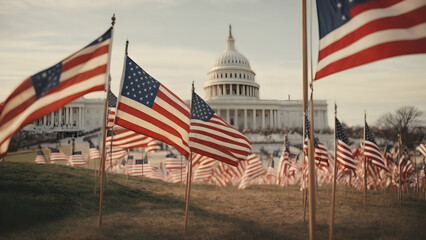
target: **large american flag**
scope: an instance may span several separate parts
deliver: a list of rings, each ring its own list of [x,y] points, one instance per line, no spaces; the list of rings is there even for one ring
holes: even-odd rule
[[[418,147],[415,148],[426,157],[426,149],[425,145],[421,143]]]
[[[364,156],[370,159],[372,164],[383,169],[387,171],[389,171],[384,162],[383,157],[378,146],[375,141],[373,136],[366,122],[365,124],[365,133],[364,152]]]
[[[188,136],[190,121],[190,111],[188,106],[178,97],[159,82],[153,78],[134,62],[130,57],[126,57],[125,67],[125,72],[123,78],[123,83],[118,101],[116,117],[115,123],[126,128],[164,142],[176,148],[176,150],[188,158],[189,154]]]
[[[319,79],[334,73],[378,60],[391,57],[408,54],[422,53],[426,53],[426,2],[423,0],[413,0],[409,1],[397,0],[380,1],[376,0],[317,0],[317,7],[320,39],[319,44],[319,52],[317,68],[315,79]]]
[[[24,126],[40,118],[49,113],[56,111],[68,103],[90,92],[104,90],[107,77],[107,72],[109,61],[110,46],[112,33],[112,28],[111,28],[97,39],[84,48],[51,67],[44,70],[24,80],[9,96],[6,100],[0,114],[0,158],[7,154],[10,139],[14,133]]]
[[[347,168],[354,171],[356,170],[356,164],[351,150],[349,146],[349,140],[347,136],[345,134],[342,126],[337,118],[335,118],[335,122],[336,126],[335,127],[337,143],[337,149],[336,158],[339,163],[346,168]]]
[[[193,91],[192,98],[192,110],[191,123],[189,135],[189,142],[191,150],[204,156],[210,157],[216,160],[224,162],[234,166],[238,166],[238,161],[245,161],[251,150],[251,143],[244,135],[224,121],[220,116],[218,116],[210,106]]]

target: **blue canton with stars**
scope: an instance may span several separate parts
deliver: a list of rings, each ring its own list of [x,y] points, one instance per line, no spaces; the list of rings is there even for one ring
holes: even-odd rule
[[[160,86],[160,83],[148,74],[129,57],[127,57],[126,62],[125,76],[123,82],[122,90],[121,95],[129,98],[151,108],[152,108],[155,99]]]
[[[375,143],[377,146],[377,143],[376,143],[372,134],[366,122],[365,124],[365,140],[368,141]]]
[[[349,141],[348,137],[344,134],[343,128],[338,119],[337,118],[335,119],[336,123],[335,121],[336,127],[336,135],[337,139],[341,140],[342,141],[346,144],[349,145]]]
[[[59,63],[34,75],[31,78],[36,94],[36,99],[38,99],[42,97],[51,89],[59,85],[59,80],[61,75],[62,69],[62,63]]]
[[[194,92],[193,91],[192,98],[192,107],[191,111],[192,111],[191,119],[195,119],[200,120],[207,122],[211,119],[215,112],[214,111],[209,105]]]
[[[117,97],[111,92],[113,91],[109,91],[108,100],[108,107],[112,107],[115,108],[117,104]]]
[[[358,4],[363,3],[370,0],[317,0],[317,8],[319,27],[320,38],[323,38],[324,36],[348,22],[351,18],[350,12],[351,8]]]

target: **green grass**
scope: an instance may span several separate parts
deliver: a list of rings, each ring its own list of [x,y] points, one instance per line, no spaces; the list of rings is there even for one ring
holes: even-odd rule
[[[99,194],[93,194],[94,184],[93,170],[77,167],[73,168],[59,165],[40,165],[17,161],[12,163],[8,157],[6,162],[0,163],[0,239],[307,239],[309,235],[307,221],[303,221],[302,195],[297,186],[282,188],[274,186],[253,186],[241,191],[233,187],[221,188],[209,185],[192,185],[189,224],[187,234],[183,234],[184,218],[184,186],[146,179],[130,177],[126,186],[126,175],[109,175],[105,181],[103,221],[102,227],[98,229]],[[338,185],[336,205],[335,239],[426,239],[426,200],[411,192],[402,207],[397,204],[395,192],[368,192],[368,212],[364,213],[363,200],[363,193]],[[330,194],[329,186],[323,186],[318,189],[317,210],[317,233],[318,239],[327,239],[330,208]]]

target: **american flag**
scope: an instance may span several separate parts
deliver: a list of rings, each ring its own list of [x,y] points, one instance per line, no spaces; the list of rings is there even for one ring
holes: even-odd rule
[[[214,170],[219,162],[211,158],[205,157],[200,161],[200,163],[198,167],[194,172],[194,176],[193,181],[196,182],[208,182],[211,178]]]
[[[378,146],[375,141],[373,136],[366,122],[365,125],[365,135],[364,152],[364,156],[367,158],[371,159],[372,163],[376,166],[381,168],[387,171],[389,171],[385,165],[383,158],[383,157]]]
[[[417,150],[426,157],[426,149],[425,145],[421,143],[418,147],[416,147]]]
[[[152,170],[150,178],[153,179],[164,181],[166,181],[166,179],[164,173],[160,168],[156,167],[151,167],[151,172]]]
[[[47,162],[47,161],[44,154],[40,148],[37,152],[37,154],[35,159],[35,163],[40,164],[46,164]]]
[[[317,68],[315,79],[317,80],[331,74],[381,59],[407,54],[426,53],[426,1],[414,1],[392,0],[387,1],[367,0],[317,0],[317,7],[320,39],[319,44],[319,52]]]
[[[160,150],[160,148],[157,143],[157,141],[151,138],[151,139],[146,146],[145,151],[146,152],[154,152]]]
[[[106,160],[110,161],[110,164],[112,160],[120,160],[124,158],[127,154],[127,151],[124,149],[120,147],[113,147],[111,152],[111,148],[109,147],[107,148],[106,149]]]
[[[55,148],[49,148],[51,153],[50,154],[50,163],[52,164],[59,161],[68,161],[68,158],[70,158],[61,151]]]
[[[71,166],[79,166],[86,165],[87,163],[84,158],[81,152],[82,151],[75,151],[70,157],[68,163]]]
[[[223,162],[218,162],[216,166],[213,170],[212,176],[212,180],[213,184],[214,184],[221,187],[226,187],[228,184],[230,180],[228,174],[227,174],[229,166],[231,165],[228,165]]]
[[[329,159],[328,152],[324,144],[320,143],[318,139],[314,137],[314,156],[315,164],[320,167],[325,168],[329,166]],[[310,138],[310,122],[307,117],[306,115],[305,118],[305,139],[303,148],[304,148],[305,153],[305,157],[309,156],[308,155],[308,142]]]
[[[168,154],[166,157],[165,162],[165,167],[166,169],[169,173],[169,182],[176,183],[184,183],[186,179],[186,161],[181,158],[179,160],[176,155],[172,154]]]
[[[151,138],[131,130],[124,129],[126,130],[121,130],[117,132],[112,135],[107,137],[106,142],[107,148],[109,148],[112,144],[112,147],[119,147],[125,150],[132,148],[142,147],[146,147],[150,141],[154,140]]]
[[[240,189],[244,189],[249,186],[250,182],[256,179],[257,178],[261,177],[266,174],[266,170],[262,165],[262,164],[256,154],[252,154],[248,157],[247,161],[247,165],[244,174],[238,187]]]
[[[339,163],[346,168],[350,169],[354,171],[356,170],[356,164],[351,150],[349,146],[349,140],[347,136],[345,134],[342,126],[337,118],[335,118],[335,122],[336,126],[335,127],[337,143],[337,154],[336,158]]]
[[[189,154],[188,136],[190,121],[190,109],[183,101],[159,82],[153,78],[134,62],[130,57],[126,57],[125,67],[122,89],[119,97],[116,116],[116,124],[131,130],[164,142],[176,148],[176,150],[188,158]]]
[[[91,140],[88,140],[89,144],[89,159],[92,160],[100,159],[101,157],[101,155],[99,149],[96,147],[95,146]]]
[[[221,117],[216,114],[213,109],[209,106],[194,91],[192,94],[192,110],[191,123],[189,137],[191,150],[204,156],[210,157],[216,160],[224,162],[234,166],[238,166],[238,161],[245,161],[251,150],[251,143],[244,135],[224,121]]]
[[[116,110],[117,102],[117,97],[113,94],[111,90],[110,90],[108,94],[108,115],[107,124],[107,128],[112,129],[114,126],[114,122]]]
[[[132,176],[140,176],[151,177],[152,175],[152,167],[150,163],[141,159],[139,159],[134,161],[134,164],[130,165],[129,163],[128,166],[128,174]]]
[[[400,159],[401,164],[400,169],[401,167],[401,173],[403,177],[407,177],[414,169],[414,167],[412,163],[409,158],[410,158],[406,152],[404,152],[401,157],[401,161]]]
[[[283,150],[280,158],[277,170],[277,174],[276,185],[283,186],[285,185],[285,178],[288,177],[288,171],[291,165],[290,160],[290,156],[289,145],[285,138],[284,143]]]
[[[9,96],[6,100],[0,114],[0,158],[7,154],[10,139],[14,133],[24,126],[40,118],[49,113],[56,111],[68,103],[90,92],[104,90],[109,61],[110,45],[112,33],[112,28],[97,39],[81,50],[73,54],[57,64],[34,75],[23,81]]]

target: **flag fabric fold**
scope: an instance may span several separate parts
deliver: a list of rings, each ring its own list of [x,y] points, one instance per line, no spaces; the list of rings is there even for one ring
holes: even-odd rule
[[[112,34],[112,28],[111,28],[92,43],[53,66],[42,71],[24,80],[9,96],[3,104],[0,114],[0,157],[6,156],[11,136],[24,126],[40,118],[49,113],[59,109],[68,103],[90,92],[104,90],[109,62],[110,46]]]

